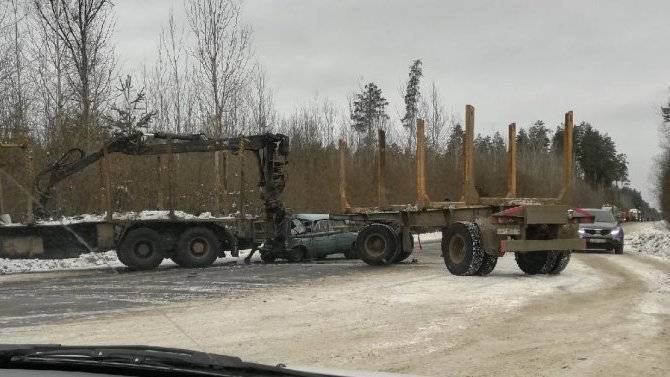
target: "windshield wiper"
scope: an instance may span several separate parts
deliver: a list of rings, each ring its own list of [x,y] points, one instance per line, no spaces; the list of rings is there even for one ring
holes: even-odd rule
[[[112,367],[128,367],[140,369],[160,369],[202,372],[215,375],[219,373],[227,376],[231,372],[238,372],[242,375],[277,376],[295,376],[312,377],[318,374],[287,369],[280,365],[275,366],[246,362],[237,357],[173,348],[140,346],[72,346],[50,345],[0,345],[0,368],[11,368],[34,364],[47,365],[91,366],[96,368],[101,366]]]

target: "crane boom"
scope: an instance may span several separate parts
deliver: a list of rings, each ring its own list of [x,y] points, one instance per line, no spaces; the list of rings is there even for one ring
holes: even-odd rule
[[[35,208],[37,218],[46,216],[46,208],[56,186],[62,181],[95,163],[107,154],[116,153],[138,156],[221,151],[230,151],[236,153],[242,151],[252,151],[256,159],[260,177],[261,198],[264,202],[265,217],[268,223],[274,225],[273,232],[278,237],[283,237],[286,226],[286,212],[281,197],[287,179],[283,169],[287,161],[289,146],[288,136],[268,133],[256,135],[227,138],[209,138],[202,134],[177,134],[161,132],[147,134],[136,132],[131,134],[116,137],[105,143],[103,147],[96,151],[86,155],[81,149],[71,149],[60,158],[38,174],[35,181],[36,190],[38,195],[38,204]]]

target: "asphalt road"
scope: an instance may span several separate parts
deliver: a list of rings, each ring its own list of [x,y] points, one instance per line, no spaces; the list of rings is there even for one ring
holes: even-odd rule
[[[312,280],[322,277],[350,274],[369,267],[359,260],[349,260],[335,257],[315,262],[297,264],[279,263],[271,265],[255,264],[236,264],[222,265],[201,269],[184,269],[176,267],[168,267],[150,271],[131,271],[123,269],[90,270],[86,271],[37,274],[31,274],[29,279],[15,279],[0,282],[0,328],[4,329],[45,324],[56,321],[97,317],[152,306],[202,299],[239,297],[247,294],[251,291],[284,284],[307,284]]]

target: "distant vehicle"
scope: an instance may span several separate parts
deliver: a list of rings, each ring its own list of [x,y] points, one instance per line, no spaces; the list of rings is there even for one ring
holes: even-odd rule
[[[613,250],[617,254],[623,254],[623,248],[624,232],[620,224],[614,216],[612,211],[608,208],[596,209],[591,209],[587,208],[583,210],[595,216],[595,221],[592,223],[583,223],[579,225],[579,234],[581,238],[586,240],[587,249],[598,249]]]
[[[633,208],[629,210],[627,214],[627,220],[630,221],[640,221],[642,220],[641,211],[637,209]]]
[[[288,251],[285,258],[291,262],[299,262],[305,259],[323,258],[332,254],[342,253],[348,258],[356,258],[355,249],[354,245],[357,235],[347,223],[343,220],[339,220],[331,219],[328,214],[295,214],[291,220],[291,236],[288,242]]]

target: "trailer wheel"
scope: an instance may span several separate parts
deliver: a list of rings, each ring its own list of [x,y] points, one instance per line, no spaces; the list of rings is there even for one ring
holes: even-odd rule
[[[190,268],[198,268],[211,266],[218,256],[219,252],[219,241],[215,234],[210,229],[203,227],[193,227],[185,230],[180,236],[177,242],[175,253],[172,259],[180,266]]]
[[[519,252],[515,253],[515,260],[522,271],[529,275],[540,274],[545,274],[551,271],[554,267],[558,256],[558,252],[546,251],[538,251],[534,252],[519,253]]]
[[[442,252],[446,267],[452,274],[462,276],[474,275],[480,270],[486,254],[483,249],[481,237],[479,229],[476,224],[467,222],[457,222],[443,230]]]
[[[393,261],[393,263],[399,263],[407,259],[412,254],[414,249],[414,244],[413,237],[410,233],[410,251],[407,251],[401,250]],[[402,250],[402,234],[400,237],[400,242],[401,248]]]
[[[398,238],[392,227],[384,224],[377,223],[366,226],[359,231],[356,241],[356,249],[359,258],[369,265],[387,265],[393,262],[399,252]]]
[[[560,274],[567,266],[569,262],[571,257],[571,253],[569,252],[557,252],[557,258],[555,263],[551,270],[547,273],[552,274]]]
[[[164,253],[161,247],[161,238],[158,232],[149,228],[138,228],[129,231],[123,239],[117,250],[117,256],[120,261],[131,269],[136,270],[148,270],[157,267],[164,260]]]
[[[487,254],[485,254],[481,265],[479,270],[477,271],[477,275],[484,276],[485,276],[491,273],[494,269],[497,264],[498,257],[493,255]]]

